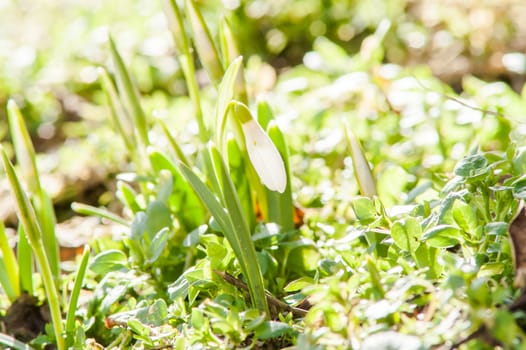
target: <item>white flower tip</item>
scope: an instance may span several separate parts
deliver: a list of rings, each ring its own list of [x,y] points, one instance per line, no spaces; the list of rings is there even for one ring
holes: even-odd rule
[[[278,170],[279,176],[277,173],[276,175],[272,177],[271,181],[263,182],[263,178],[262,181],[267,188],[273,191],[276,191],[280,193],[284,193],[287,183],[287,178],[285,170],[282,159],[280,159],[281,161],[281,166]]]
[[[287,183],[287,177],[283,160],[279,152],[266,133],[262,129],[254,119],[242,124],[243,132],[245,136],[247,150],[249,158],[261,181],[269,190],[275,191],[282,193],[285,191]]]

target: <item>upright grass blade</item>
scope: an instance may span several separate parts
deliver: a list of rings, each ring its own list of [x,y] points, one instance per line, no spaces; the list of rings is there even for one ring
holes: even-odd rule
[[[51,199],[41,187],[40,179],[36,163],[36,158],[34,148],[22,116],[15,102],[11,99],[7,106],[10,131],[14,146],[17,160],[25,182],[29,190],[32,194],[31,201],[35,209],[36,215],[41,227],[43,238],[42,238],[44,246],[56,286],[58,287],[60,278],[59,255],[59,250],[55,232],[55,214]]]
[[[203,164],[203,168],[205,169],[205,174],[212,189],[213,193],[215,193],[219,196],[221,201],[225,199],[222,196],[222,190],[221,186],[220,175],[216,173],[216,170],[209,155],[209,153],[205,148],[201,154],[201,160]]]
[[[85,245],[83,254],[75,276],[75,281],[70,297],[66,319],[66,324],[65,328],[66,332],[66,343],[68,348],[72,346],[74,341],[75,325],[75,314],[77,310],[77,306],[81,289],[89,259],[90,253],[90,247],[87,245]]]
[[[289,231],[294,229],[294,209],[292,197],[291,184],[289,180],[283,193],[267,190],[266,196],[267,200],[268,216],[268,221],[276,223],[281,227],[283,231]],[[287,177],[289,179],[291,179],[290,172],[289,153],[285,138],[282,132],[277,125],[272,120],[268,127],[268,134],[278,150],[283,160]]]
[[[368,162],[362,149],[360,142],[356,138],[348,126],[345,126],[345,134],[349,145],[351,150],[351,157],[353,161],[353,167],[360,191],[363,196],[372,197],[376,195],[376,187],[374,179]]]
[[[2,288],[2,290],[11,302],[14,302],[18,296],[16,293],[14,288],[18,285],[18,283],[12,284],[10,278],[8,269],[3,259],[0,259],[0,284]]]
[[[119,96],[115,91],[115,88],[111,79],[107,74],[102,75],[103,84],[109,99],[113,105],[112,114],[117,113],[113,118],[117,127],[121,134],[130,152],[131,157],[136,167],[137,174],[145,175],[147,171],[146,154],[146,150],[149,144],[148,133],[148,125],[146,117],[140,103],[138,92],[132,81],[131,77],[120,55],[112,38],[109,37],[111,55],[115,67],[115,76],[119,92]],[[149,189],[144,182],[140,182],[139,185],[144,198],[148,200]],[[124,106],[124,112],[119,116],[119,106]]]
[[[114,125],[121,136],[130,155],[134,156],[137,145],[136,135],[135,135],[132,122],[129,116],[124,109],[112,79],[106,70],[100,67],[99,71],[99,75],[103,89],[106,95]]]
[[[223,66],[217,49],[213,41],[208,28],[203,18],[201,13],[192,0],[185,0],[185,9],[186,17],[189,21],[193,36],[193,41],[197,54],[211,81],[216,85],[220,80],[224,73]]]
[[[217,150],[213,145],[209,145],[209,150],[208,154],[213,164],[221,175],[223,205],[218,199],[190,168],[181,163],[178,165],[182,173],[206,206],[221,228],[225,236],[232,247],[240,265],[243,273],[248,282],[251,297],[254,304],[260,311],[265,312],[268,318],[269,311],[263,286],[263,281],[257,258],[251,236],[234,188],[221,156]]]
[[[11,137],[20,170],[27,184],[29,191],[33,193],[39,193],[41,189],[34,148],[20,111],[14,100],[9,100],[7,104],[7,112]]]
[[[226,151],[226,131],[228,111],[228,106],[232,99],[234,98],[235,90],[236,77],[241,74],[240,70],[243,61],[241,57],[237,57],[229,66],[223,77],[218,89],[218,98],[217,98],[215,114],[216,120],[216,143],[222,151]]]
[[[165,0],[163,1],[165,11],[178,53],[178,58],[188,89],[189,95],[193,103],[198,124],[199,130],[199,135],[202,142],[208,142],[208,132],[205,125],[201,107],[199,87],[196,77],[196,71],[193,58],[191,53],[189,41],[184,29],[183,19],[182,14],[175,0]]]
[[[61,350],[65,349],[64,339],[62,337],[62,322],[58,294],[57,290],[48,258],[46,254],[42,240],[42,232],[34,210],[24,191],[16,173],[4,150],[0,146],[0,151],[3,164],[11,190],[16,200],[16,206],[18,217],[26,233],[38,263],[42,278],[50,310],[53,328],[56,335],[57,344],[57,348]]]
[[[222,60],[226,69],[236,59],[241,56],[237,44],[235,37],[232,31],[232,28],[227,18],[223,17],[222,21],[220,22],[219,33],[220,44],[222,56]],[[245,79],[243,72],[241,71],[236,77],[235,92],[235,98],[244,103],[248,103]]]
[[[6,282],[2,281],[2,286],[8,297],[12,303],[20,294],[19,271],[17,262],[13,251],[9,244],[4,225],[2,221],[0,221],[0,250],[2,253],[2,258],[0,259],[5,269],[5,275],[1,276],[4,277],[8,280]]]
[[[118,87],[128,112],[131,115],[134,122],[134,128],[138,133],[139,139],[144,148],[149,145],[148,134],[148,127],[146,117],[139,101],[139,96],[136,88],[133,83],[130,75],[122,59],[112,38],[109,36],[110,49],[115,71],[116,78]]]
[[[123,181],[117,181],[117,189],[116,196],[125,206],[131,210],[134,215],[141,211],[144,211],[145,209],[142,204],[139,203],[138,199],[138,195],[136,191],[129,185]]]
[[[60,282],[60,260],[59,247],[55,231],[56,219],[52,200],[44,190],[41,190],[39,194],[35,196],[33,196],[31,202],[36,213],[38,222],[39,222],[42,232],[42,240],[46,255],[50,265],[56,287],[59,288]]]
[[[225,68],[235,59],[241,55],[238,48],[235,38],[233,34],[231,26],[227,18],[223,17],[220,23],[219,32],[219,37],[221,52]]]
[[[259,100],[257,106],[257,118],[258,122],[261,126],[263,129],[268,130],[268,125],[270,121],[274,120],[274,116],[272,111],[267,101],[263,100]]]
[[[166,125],[164,122],[160,121],[161,129],[162,127],[163,132],[168,140],[172,149],[176,156],[179,161],[188,166],[190,166],[190,164],[188,160],[179,145],[171,134]]]
[[[190,50],[189,36],[185,31],[182,13],[176,1],[177,0],[164,0],[163,3],[164,11],[168,21],[169,28],[172,34],[176,48],[179,54],[183,54],[186,55]]]
[[[32,279],[33,275],[33,258],[31,252],[31,247],[28,240],[22,225],[19,225],[18,230],[17,258],[19,273],[20,292],[26,292],[31,295],[34,295],[33,283]]]
[[[233,226],[226,209],[222,206],[217,197],[203,182],[190,168],[180,162],[178,165],[183,175],[187,180],[208,209],[219,225],[224,231],[233,231]]]

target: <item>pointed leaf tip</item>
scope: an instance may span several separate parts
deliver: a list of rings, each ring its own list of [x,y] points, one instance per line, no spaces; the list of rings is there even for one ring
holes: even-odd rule
[[[348,126],[349,125],[345,125],[345,133],[350,147],[351,153],[351,157],[353,162],[353,166],[355,174],[359,187],[360,191],[363,195],[368,197],[372,197],[376,195],[376,187],[374,179],[368,162],[362,149],[361,145],[359,141],[354,135]]]

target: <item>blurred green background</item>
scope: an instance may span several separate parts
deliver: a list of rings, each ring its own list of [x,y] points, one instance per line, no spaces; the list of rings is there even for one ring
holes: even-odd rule
[[[317,38],[323,36],[343,47],[349,53],[358,53],[364,38],[375,30],[381,21],[390,20],[391,26],[385,38],[385,60],[402,65],[428,64],[434,74],[457,87],[461,77],[469,73],[488,79],[506,79],[516,88],[522,87],[525,65],[524,55],[518,53],[526,51],[526,2],[517,0],[500,1],[368,0],[256,0],[252,1],[230,0],[200,0],[199,4],[212,24],[222,16],[229,17],[237,31],[243,55],[258,55],[280,70],[300,63]],[[0,6],[0,103],[3,107],[8,97],[15,98],[20,104],[41,149],[45,149],[47,139],[65,136],[60,129],[61,124],[82,119],[105,119],[88,104],[99,102],[96,67],[107,63],[107,33],[111,31],[123,52],[129,57],[141,91],[147,95],[155,90],[178,93],[183,89],[170,35],[167,31],[161,1],[103,1],[57,0],[25,1],[1,0]],[[1,124],[0,136],[5,136],[5,125]],[[5,121],[5,110],[1,108],[0,119]]]

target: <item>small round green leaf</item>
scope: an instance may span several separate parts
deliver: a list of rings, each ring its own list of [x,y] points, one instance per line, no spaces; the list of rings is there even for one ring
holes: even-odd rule
[[[117,250],[107,250],[97,255],[94,260],[90,266],[90,269],[94,272],[102,275],[112,271],[116,271],[121,269],[125,269],[128,267],[127,262],[127,258],[125,254],[121,251]]]

